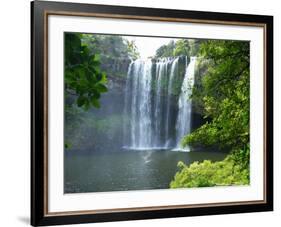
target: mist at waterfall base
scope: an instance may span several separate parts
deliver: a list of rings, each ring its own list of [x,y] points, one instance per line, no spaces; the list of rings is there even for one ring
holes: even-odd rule
[[[209,160],[216,161],[221,160],[227,155],[221,152],[193,150],[189,147],[181,148],[180,143],[182,138],[193,130],[195,126],[193,117],[192,104],[190,97],[195,80],[194,76],[196,68],[196,57],[183,57],[144,60],[138,59],[132,62],[128,67],[127,79],[123,80],[109,79],[109,91],[101,96],[101,109],[93,109],[86,115],[90,119],[94,119],[95,128],[91,128],[81,125],[81,130],[90,141],[89,146],[76,149],[65,152],[64,193],[98,192],[159,189],[167,189],[177,170],[177,164],[180,160],[187,164],[197,161]]]

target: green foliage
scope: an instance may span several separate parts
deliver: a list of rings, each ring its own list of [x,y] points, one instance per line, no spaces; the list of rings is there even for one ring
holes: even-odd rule
[[[241,169],[248,169],[249,171],[250,159],[250,148],[249,144],[246,144],[243,149],[239,149],[235,150],[232,151],[231,156],[232,159],[235,163],[240,165],[241,167]]]
[[[156,50],[156,55],[154,56],[158,58],[165,57],[170,57],[174,56],[173,54],[175,47],[175,43],[173,40],[171,41],[166,45],[161,46],[161,47]]]
[[[180,39],[176,41],[176,42],[172,40],[167,45],[163,45],[159,48],[156,50],[156,54],[155,57],[159,58],[163,57],[167,57],[186,56],[188,57],[193,56],[197,56],[197,55],[199,52],[199,50],[201,42],[200,40],[188,39]]]
[[[191,145],[218,145],[223,148],[223,147],[234,149],[241,148],[249,142],[249,42],[225,41],[221,41],[213,40],[202,43],[200,51],[203,58],[210,59],[207,71],[200,82],[200,86],[195,86],[192,99],[202,105],[203,115],[208,121],[203,125],[190,134],[183,138],[182,142],[182,146]]]
[[[100,35],[88,34],[83,36],[83,43],[84,43],[88,46],[91,53],[98,53],[100,56],[102,61],[109,59],[122,58],[127,58],[128,56],[128,48],[124,40],[121,36],[111,35]]]
[[[90,53],[88,46],[81,41],[84,35],[75,33],[65,33],[64,39],[65,43],[64,50],[65,50],[64,63],[65,99],[65,123],[67,131],[75,131],[82,120],[81,115],[82,109],[87,110],[91,107],[99,108],[100,106],[99,99],[102,93],[107,92],[106,84],[107,80],[105,73],[101,72],[99,54]],[[65,141],[65,149],[69,149],[73,146],[69,141]]]
[[[65,142],[65,147],[64,145],[65,149],[69,149],[73,146],[68,142]]]
[[[194,40],[196,39],[189,39],[189,44],[190,48],[189,52],[189,56],[196,56],[198,55],[200,50],[201,44],[203,41],[198,39]]]
[[[106,35],[84,34],[83,37],[82,42],[89,47],[90,53],[96,53],[100,56],[100,60],[101,64],[100,66],[102,70],[106,72],[108,76],[125,78],[127,74],[128,64],[129,66],[130,61],[139,58],[140,55],[138,51],[134,40],[130,41],[125,38],[121,36],[113,35]]]
[[[130,57],[134,60],[138,59],[139,57],[140,59],[140,54],[138,50],[134,40],[128,41],[130,40],[125,39],[125,44],[126,42],[129,57]]]
[[[114,81],[118,82],[126,77],[128,66],[131,60],[139,57],[139,55],[135,42],[127,40],[123,36],[109,35],[83,34],[74,33],[65,33],[65,60],[64,64],[65,68],[64,74],[65,84],[65,146],[66,150],[71,148],[76,149],[79,143],[86,147],[91,143],[98,143],[89,137],[89,132],[94,133],[94,131],[99,135],[110,135],[117,132],[113,130],[115,125],[121,122],[120,120],[117,122],[109,117],[105,121],[96,119],[89,120],[87,113],[91,107],[100,108],[100,98],[103,93],[107,92],[107,80],[113,81],[117,77],[122,77]]]
[[[249,157],[249,145],[245,149],[238,151],[243,154],[244,159],[240,160],[241,156],[236,153],[233,153],[227,156],[223,161],[213,162],[206,160],[200,163],[199,162],[195,162],[188,166],[181,162],[177,163],[180,171],[175,174],[174,180],[170,183],[170,187],[173,188],[199,187],[222,186],[239,185],[248,185],[250,180],[249,177],[249,167],[248,163]],[[240,157],[237,159],[238,155]]]
[[[173,56],[181,56],[179,55],[189,56],[190,49],[189,40],[185,39],[182,39],[177,41],[175,47],[173,51]]]
[[[65,69],[64,73],[65,85],[65,94],[67,99],[68,96],[75,97],[75,99],[68,99],[67,105],[72,105],[75,103],[78,107],[82,107],[83,109],[88,110],[92,106],[99,108],[100,106],[99,100],[101,93],[107,92],[106,81],[107,83],[106,75],[100,71],[100,66],[99,55],[91,53],[87,45],[82,44],[81,40],[84,35],[72,33],[65,33]],[[70,104],[69,100],[73,101]]]

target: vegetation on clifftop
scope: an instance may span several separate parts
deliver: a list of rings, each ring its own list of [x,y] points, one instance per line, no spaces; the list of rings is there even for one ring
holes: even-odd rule
[[[189,57],[197,55],[200,47],[201,40],[189,39],[178,39],[177,41],[171,40],[168,44],[164,45],[163,45],[159,48],[156,51],[155,57],[158,58],[168,57],[185,56]]]

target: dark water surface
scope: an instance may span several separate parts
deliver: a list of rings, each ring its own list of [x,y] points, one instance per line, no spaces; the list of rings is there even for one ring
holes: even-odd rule
[[[149,150],[141,151],[123,150],[119,152],[83,154],[73,151],[65,155],[64,189],[65,193],[99,192],[114,191],[139,190],[156,189],[167,189],[174,176],[177,171],[177,163],[180,161],[189,164],[195,161],[209,160],[216,161],[224,159],[226,155],[225,153],[217,152],[198,152],[200,151],[183,152],[168,150]]]

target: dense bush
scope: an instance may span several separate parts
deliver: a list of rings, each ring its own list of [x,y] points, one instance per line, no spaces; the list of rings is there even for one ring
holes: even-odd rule
[[[176,173],[174,179],[170,184],[171,188],[200,187],[219,186],[241,185],[245,185],[249,184],[249,167],[248,163],[249,157],[249,145],[244,149],[229,155],[222,161],[212,162],[208,160],[204,160],[203,162],[195,162],[188,166],[181,162],[177,163],[180,171]],[[237,153],[241,154],[241,156],[239,159],[237,159]],[[242,156],[245,159],[240,160]]]

